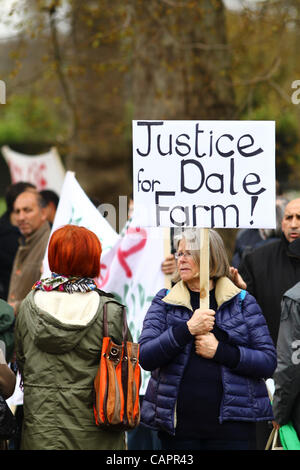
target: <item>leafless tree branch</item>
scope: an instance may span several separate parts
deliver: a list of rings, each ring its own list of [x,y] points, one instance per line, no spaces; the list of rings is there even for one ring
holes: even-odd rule
[[[258,76],[248,80],[241,80],[233,82],[233,86],[245,86],[254,85],[261,82],[265,82],[270,80],[274,75],[277,71],[281,63],[281,58],[277,57],[279,58],[276,58],[270,70],[266,73],[264,75]]]
[[[56,7],[54,3],[49,11],[50,27],[51,35],[55,60],[56,64],[56,70],[58,78],[60,83],[68,106],[71,111],[73,119],[72,132],[71,138],[77,133],[79,125],[79,121],[77,109],[75,104],[71,96],[70,89],[62,69],[62,60],[60,47],[59,43],[55,17]]]

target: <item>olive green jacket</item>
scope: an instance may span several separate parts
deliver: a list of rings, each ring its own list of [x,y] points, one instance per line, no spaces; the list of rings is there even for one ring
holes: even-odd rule
[[[93,411],[93,383],[99,364],[103,333],[102,312],[104,303],[108,302],[108,318],[109,334],[118,342],[122,342],[122,306],[113,298],[104,293],[101,296],[95,292],[69,294],[55,291],[48,292],[31,291],[22,303],[16,322],[15,340],[17,360],[24,383],[24,418],[21,449],[44,449],[48,450],[65,449],[85,450],[124,449],[124,433],[113,431],[102,431],[96,426]]]

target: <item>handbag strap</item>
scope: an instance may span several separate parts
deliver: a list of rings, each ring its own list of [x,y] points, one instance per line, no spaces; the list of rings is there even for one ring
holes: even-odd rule
[[[108,329],[107,308],[107,304],[111,301],[107,301],[109,302],[104,303],[103,310],[103,337],[107,337],[109,336]],[[123,308],[123,313],[122,311],[123,316],[123,320],[122,333],[123,341],[126,343],[128,339],[128,330],[127,319],[126,310],[124,306],[122,306]],[[115,299],[114,298],[113,294],[109,293],[103,291],[98,288],[94,289],[100,296],[104,295],[108,297],[111,297],[113,301]]]
[[[125,307],[123,307],[122,310],[123,321],[122,330],[122,334],[123,342],[126,343],[128,339],[128,329],[126,311]],[[107,303],[105,303],[103,307],[103,334],[104,338],[109,336],[108,329],[107,308]]]
[[[273,428],[270,434],[269,438],[265,447],[265,450],[274,450],[283,450],[283,448],[281,445],[279,437],[279,433],[278,429],[273,427]]]
[[[271,446],[274,439],[275,432],[275,428],[273,427],[270,434],[267,442],[265,448],[265,450],[269,450]]]

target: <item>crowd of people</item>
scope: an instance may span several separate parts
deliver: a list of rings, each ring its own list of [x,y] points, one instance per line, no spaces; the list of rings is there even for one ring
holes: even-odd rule
[[[238,234],[233,260],[229,263],[223,241],[216,230],[209,230],[209,309],[200,308],[200,250],[199,229],[187,228],[171,239],[174,250],[162,263],[162,272],[172,276],[172,289],[162,288],[155,296],[145,317],[140,338],[140,366],[151,374],[145,395],[141,397],[141,422],[136,429],[127,433],[100,429],[96,426],[93,411],[93,384],[99,364],[101,347],[103,305],[109,305],[109,329],[115,341],[120,343],[122,336],[122,305],[110,294],[99,290],[95,281],[100,272],[101,244],[94,233],[83,227],[67,225],[55,231],[49,238],[59,198],[50,191],[40,192],[31,184],[22,182],[8,186],[6,193],[6,211],[0,219],[0,325],[4,316],[8,326],[0,331],[0,394],[6,399],[13,393],[16,382],[16,374],[20,374],[24,400],[14,411],[18,424],[18,434],[8,442],[1,442],[2,448],[14,449],[139,450],[247,450],[264,449],[271,430],[291,423],[300,438],[300,199],[277,201],[277,229],[272,232],[252,230]],[[51,276],[41,280],[43,258],[47,247]],[[274,378],[275,390],[272,397],[266,383],[267,378]]]

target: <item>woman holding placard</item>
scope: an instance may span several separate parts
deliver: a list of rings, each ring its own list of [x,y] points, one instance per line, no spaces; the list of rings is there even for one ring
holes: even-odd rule
[[[140,340],[140,363],[143,368],[152,372],[143,403],[141,421],[145,425],[158,430],[163,449],[185,450],[249,450],[255,448],[255,422],[274,419],[264,378],[271,377],[276,367],[276,351],[259,306],[250,294],[236,286],[231,280],[230,269],[222,239],[216,231],[209,229],[210,275],[209,285],[210,295],[209,309],[199,309],[200,293],[199,273],[200,259],[199,229],[186,229],[177,241],[177,282],[171,290],[163,289],[157,293],[146,315]]]

